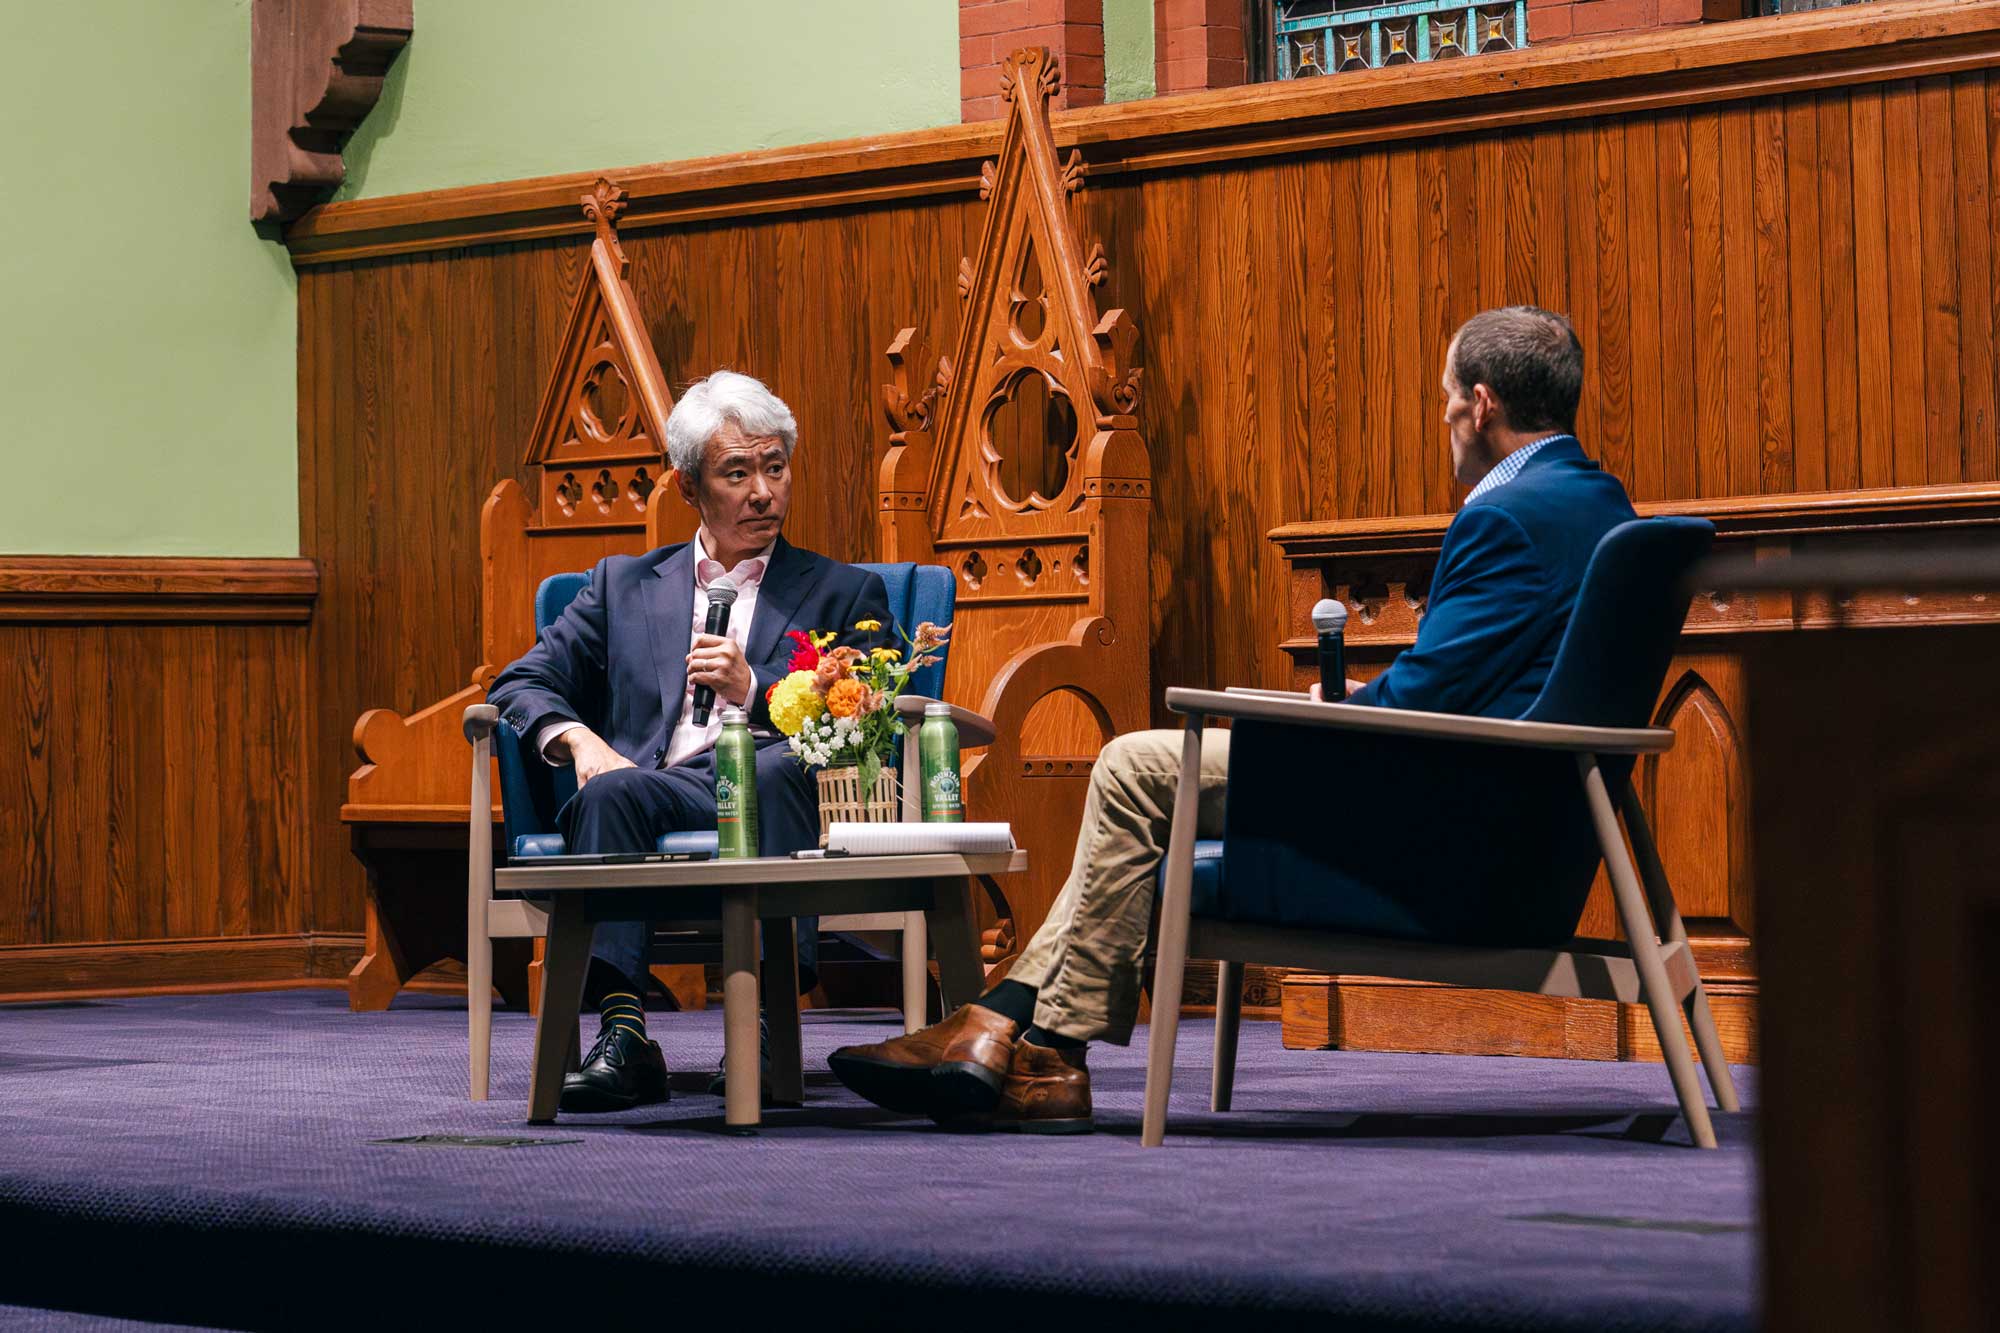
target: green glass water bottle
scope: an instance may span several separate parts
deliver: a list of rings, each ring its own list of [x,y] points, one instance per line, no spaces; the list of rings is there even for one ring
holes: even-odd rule
[[[926,703],[919,739],[922,791],[921,795],[922,817],[925,822],[962,822],[964,818],[961,781],[958,732],[948,703]]]
[[[755,858],[760,851],[756,781],[756,749],[744,710],[729,707],[722,712],[723,727],[715,749],[716,797],[719,855],[724,858]]]

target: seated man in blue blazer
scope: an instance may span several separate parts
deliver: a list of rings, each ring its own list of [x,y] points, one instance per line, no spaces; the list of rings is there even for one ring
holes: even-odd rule
[[[1590,558],[1607,531],[1636,517],[1620,482],[1586,457],[1573,433],[1582,382],[1583,350],[1568,320],[1537,308],[1515,307],[1476,315],[1453,336],[1442,379],[1454,477],[1472,489],[1444,538],[1416,643],[1370,684],[1351,682],[1348,703],[1504,718],[1524,714],[1547,681]],[[891,1109],[1038,1132],[1077,1132],[1092,1127],[1084,1043],[1095,1037],[1125,1044],[1135,1020],[1159,863],[1165,855],[1180,768],[1181,732],[1156,730],[1119,737],[1106,746],[1095,764],[1070,878],[1044,923],[1003,982],[938,1025],[890,1042],[835,1051],[829,1064],[848,1087]],[[1230,732],[1210,727],[1204,732],[1198,829],[1203,838],[1221,836]]]
[[[720,370],[686,389],[666,422],[667,453],[683,499],[701,515],[694,541],[598,563],[587,586],[526,654],[499,674],[488,695],[505,720],[552,764],[574,764],[580,789],[558,818],[572,852],[651,851],[659,833],[715,829],[714,752],[724,707],[744,708],[757,737],[761,852],[777,856],[818,845],[816,787],[770,724],[765,693],[786,674],[791,630],[851,632],[863,622],[890,622],[886,590],[880,576],[791,545],[781,535],[791,492],[796,423],[790,409],[758,380]],[[567,1076],[560,1106],[565,1111],[610,1111],[667,1099],[667,1071],[659,1046],[647,1038],[642,1000],[649,930],[641,923],[608,923],[597,928],[584,1000],[600,1014],[600,1033],[578,1072]],[[704,633],[709,584],[725,575],[739,590],[724,636]],[[696,687],[711,687],[716,698],[705,725],[694,720]]]

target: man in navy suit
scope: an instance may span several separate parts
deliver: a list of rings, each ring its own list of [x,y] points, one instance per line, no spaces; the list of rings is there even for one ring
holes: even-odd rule
[[[558,816],[571,852],[652,851],[659,833],[715,829],[714,750],[725,706],[745,709],[757,738],[761,853],[778,856],[818,844],[816,787],[770,724],[765,693],[786,674],[790,630],[841,632],[852,642],[859,625],[891,621],[881,577],[794,546],[781,537],[791,491],[796,422],[786,404],[750,376],[720,370],[683,393],[666,422],[667,451],[682,499],[701,514],[694,541],[598,563],[587,586],[526,654],[499,674],[488,694],[506,722],[553,764],[574,764],[579,790]],[[600,1032],[580,1071],[567,1077],[560,1107],[567,1112],[612,1110],[667,1099],[667,1074],[659,1046],[647,1038],[642,1000],[649,929],[642,923],[607,923],[597,928],[584,1000],[600,1014]],[[739,591],[724,636],[704,633],[710,583],[726,575]],[[696,723],[692,699],[698,685],[715,691],[707,723]]]
[[[1526,712],[1549,677],[1588,562],[1605,532],[1636,517],[1620,482],[1586,457],[1573,433],[1582,382],[1583,349],[1567,319],[1529,306],[1480,313],[1458,330],[1445,357],[1445,418],[1455,479],[1472,489],[1445,536],[1416,642],[1372,683],[1349,682],[1349,704],[1506,718]],[[1096,760],[1070,878],[1044,924],[1001,983],[936,1026],[890,1042],[836,1051],[829,1063],[847,1086],[892,1109],[1042,1132],[1077,1132],[1092,1127],[1084,1044],[1095,1037],[1125,1044],[1136,1017],[1158,865],[1165,854],[1180,767],[1181,732],[1156,730],[1115,738]],[[1210,727],[1204,733],[1198,832],[1212,839],[1222,831],[1230,732]]]

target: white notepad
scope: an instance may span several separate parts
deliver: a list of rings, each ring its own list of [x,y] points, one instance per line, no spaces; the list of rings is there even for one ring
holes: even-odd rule
[[[936,853],[982,854],[1010,852],[1014,847],[1010,823],[988,823],[856,822],[834,821],[828,831],[827,852],[854,855],[898,855]]]

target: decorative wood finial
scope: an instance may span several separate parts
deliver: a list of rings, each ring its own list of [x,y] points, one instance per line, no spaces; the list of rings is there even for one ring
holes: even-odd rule
[[[580,196],[584,217],[593,224],[598,238],[604,241],[616,263],[621,277],[629,273],[629,264],[616,233],[616,223],[626,209],[628,196],[625,190],[604,177],[599,177],[588,194]]]

